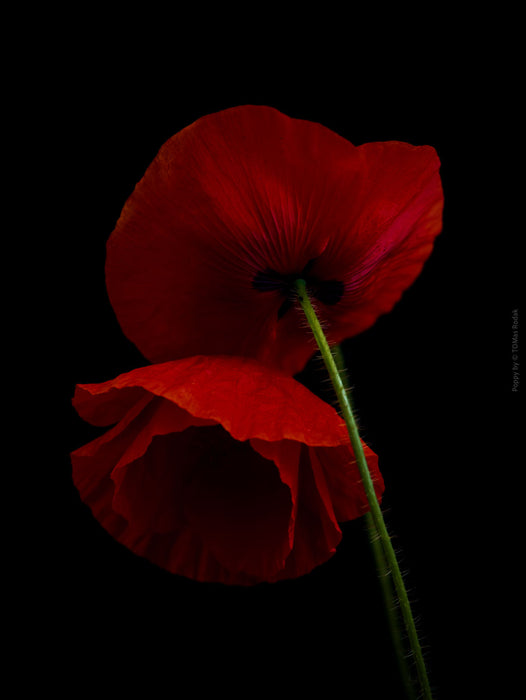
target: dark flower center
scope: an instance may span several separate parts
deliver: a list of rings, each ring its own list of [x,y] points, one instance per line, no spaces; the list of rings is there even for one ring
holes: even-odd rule
[[[265,292],[278,291],[285,298],[278,311],[278,319],[282,318],[293,305],[296,293],[295,288],[296,279],[303,279],[310,294],[319,301],[327,305],[336,305],[344,295],[344,285],[342,281],[336,280],[322,280],[310,274],[310,270],[314,260],[310,260],[301,272],[290,274],[281,274],[270,268],[257,273],[252,282],[252,286],[258,291]]]

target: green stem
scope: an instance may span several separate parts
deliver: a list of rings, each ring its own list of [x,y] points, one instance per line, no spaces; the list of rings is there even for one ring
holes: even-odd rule
[[[396,598],[394,594],[387,561],[378,531],[369,511],[364,517],[371,547],[375,561],[378,578],[383,599],[391,639],[401,680],[409,700],[415,700],[415,691],[413,681],[408,667],[407,658],[400,629]]]
[[[398,614],[396,597],[393,589],[393,585],[389,573],[389,569],[378,531],[369,510],[364,516],[364,520],[376,567],[388,625],[401,679],[409,700],[414,700],[415,696],[413,683],[409,670],[400,628],[400,619]],[[330,348],[344,387],[348,395],[350,390],[341,345],[335,345]]]
[[[432,696],[422,651],[404,582],[392,543],[390,539],[368,467],[351,405],[350,396],[344,385],[325,335],[310,301],[304,280],[298,279],[295,284],[299,301],[320,350],[334,388],[347,428],[370,509],[371,516],[378,533],[398,598],[401,612],[415,664],[424,700],[432,700]]]
[[[397,607],[397,603],[390,577],[387,561],[377,528],[369,511],[363,515],[376,567],[381,592],[384,603],[387,621],[401,679],[409,700],[415,700],[415,691],[409,670],[400,628],[400,621]],[[330,347],[346,393],[350,391],[343,353],[340,345]]]

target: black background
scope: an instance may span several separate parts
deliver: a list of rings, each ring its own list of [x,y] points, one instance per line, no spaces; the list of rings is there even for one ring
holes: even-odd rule
[[[491,675],[506,677],[499,665],[500,636],[492,624],[504,615],[494,582],[501,582],[513,602],[513,569],[506,564],[504,535],[521,500],[515,464],[502,451],[517,441],[518,417],[511,388],[511,310],[516,307],[517,272],[510,212],[498,202],[511,199],[516,187],[505,164],[503,143],[514,135],[511,103],[491,46],[466,41],[466,28],[439,27],[436,37],[412,35],[411,42],[370,36],[359,51],[351,46],[354,32],[348,27],[331,34],[339,20],[333,17],[323,29],[314,25],[291,45],[286,30],[254,38],[246,26],[235,45],[218,31],[212,39],[181,23],[170,37],[157,37],[158,27],[131,35],[117,24],[106,34],[98,26],[81,38],[74,34],[49,49],[50,67],[40,74],[35,104],[48,118],[40,181],[48,195],[48,247],[55,266],[49,283],[57,325],[52,327],[50,373],[59,378],[57,446],[47,477],[50,494],[40,526],[46,543],[43,564],[38,569],[38,603],[50,620],[40,629],[43,648],[51,628],[61,642],[53,647],[54,669],[69,668],[72,690],[113,668],[121,683],[146,676],[148,697],[220,694],[250,697],[259,693],[368,698],[402,698],[368,546],[360,522],[343,524],[343,540],[332,560],[302,579],[248,589],[196,583],[164,572],[115,543],[94,520],[72,485],[68,453],[101,433],[80,420],[70,406],[75,383],[101,382],[147,363],[121,332],[106,295],[104,281],[105,245],[124,203],[162,144],[174,133],[204,114],[239,104],[269,104],[291,116],[320,122],[354,143],[391,139],[434,146],[439,154],[445,195],[444,228],[420,277],[393,310],[363,334],[344,343],[362,437],[378,454],[386,483],[385,510],[416,613],[437,699],[476,697]],[[303,378],[316,384],[321,376],[316,362]],[[516,423],[503,420],[510,406]],[[170,686],[156,687],[160,678],[170,678]]]

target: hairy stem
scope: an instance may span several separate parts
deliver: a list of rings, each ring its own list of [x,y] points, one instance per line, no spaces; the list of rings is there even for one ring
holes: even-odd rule
[[[400,625],[400,619],[396,596],[394,592],[386,557],[378,532],[371,513],[367,512],[364,516],[365,523],[372,552],[375,563],[386,614],[387,621],[401,679],[409,700],[415,700],[415,693],[412,679],[409,670]],[[349,396],[350,391],[343,353],[340,345],[330,347],[345,390]]]
[[[353,412],[349,393],[345,388],[343,381],[324,333],[309,298],[304,280],[298,279],[295,283],[299,301],[319,348],[334,388],[347,428],[359,471],[370,509],[370,513],[379,537],[399,602],[401,614],[406,630],[409,644],[414,660],[422,693],[424,700],[432,700],[432,696],[426,668],[419,639],[404,582],[396,556],[383,516],[366,460]]]

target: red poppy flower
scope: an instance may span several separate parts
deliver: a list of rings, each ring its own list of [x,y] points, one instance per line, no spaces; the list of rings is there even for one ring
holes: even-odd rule
[[[303,575],[330,558],[342,536],[338,523],[361,516],[368,508],[344,422],[333,408],[296,381],[251,359],[215,356],[190,358],[137,369],[101,384],[77,385],[73,404],[82,417],[95,425],[116,425],[102,436],[72,453],[73,478],[82,498],[105,529],[128,548],[169,571],[198,580],[247,585]],[[379,497],[384,485],[373,451],[365,447]]]
[[[300,276],[306,280],[332,344],[369,328],[379,315],[389,310],[419,273],[440,230],[443,200],[437,153],[429,146],[416,147],[399,141],[368,143],[357,147],[318,123],[294,119],[266,106],[244,106],[225,110],[199,119],[166,142],[125,205],[107,246],[106,278],[109,297],[124,332],[151,362],[161,362],[199,354],[231,354],[253,356],[293,374],[301,370],[314,350],[300,310],[294,309],[290,283]]]

